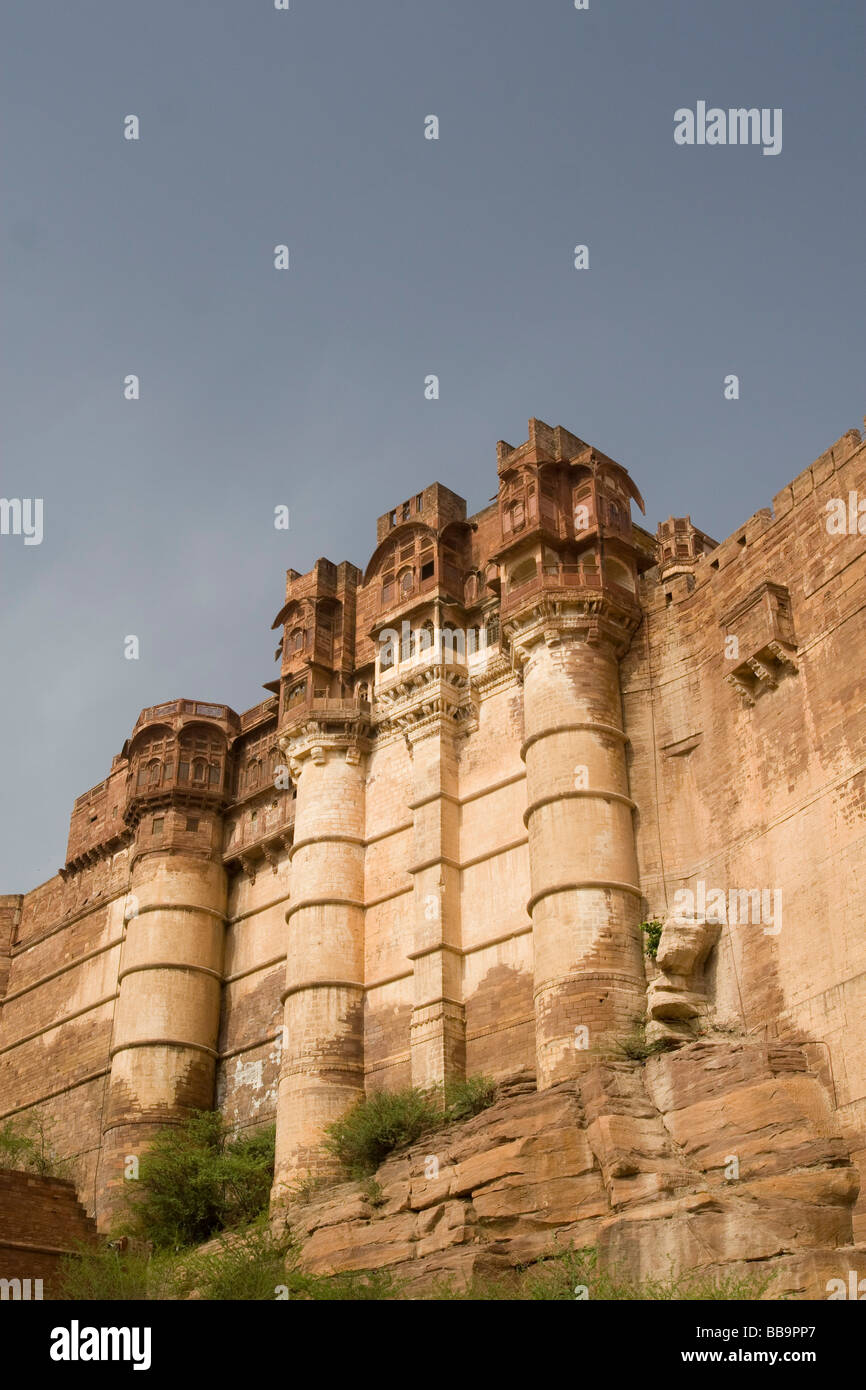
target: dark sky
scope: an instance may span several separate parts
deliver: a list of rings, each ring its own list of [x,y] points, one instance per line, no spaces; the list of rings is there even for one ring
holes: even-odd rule
[[[250,707],[276,672],[270,623],[282,603],[286,567],[306,571],[319,555],[364,565],[375,545],[375,517],[437,478],[480,508],[495,490],[495,441],[523,442],[529,415],[566,426],[627,466],[648,502],[647,524],[684,513],[721,540],[863,415],[863,4],[830,0],[592,0],[586,13],[564,0],[293,0],[287,14],[267,0],[5,0],[0,21],[2,255],[2,496],[44,499],[43,544],[0,535],[3,808],[0,892],[28,891],[62,864],[72,799],[103,778],[142,706],[181,696]],[[707,105],[783,109],[783,152],[766,158],[758,147],[677,147],[673,139],[675,109]],[[123,401],[126,374],[140,375],[141,400]],[[725,374],[740,376],[740,400],[723,400]],[[289,244],[291,269],[273,269],[275,244]],[[273,529],[276,505],[291,507],[291,530]],[[125,635],[140,637],[141,660],[124,660]],[[126,115],[140,117],[140,141],[123,140]],[[573,269],[575,244],[590,246],[589,270]],[[440,376],[440,400],[424,400],[424,377]],[[440,140],[424,140],[424,116],[439,116]]]

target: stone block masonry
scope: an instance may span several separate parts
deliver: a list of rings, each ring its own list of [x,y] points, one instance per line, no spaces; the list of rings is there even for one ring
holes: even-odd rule
[[[796,1049],[808,1071],[812,1121],[821,1092],[849,1178],[842,1203],[862,1239],[866,1209],[853,1188],[866,1149],[866,940],[862,912],[866,808],[866,717],[861,696],[866,635],[866,535],[826,523],[866,492],[866,449],[852,430],[720,545],[686,516],[666,519],[652,535],[631,514],[645,505],[627,469],[568,431],[533,418],[524,444],[497,444],[497,498],[476,514],[441,483],[423,487],[379,516],[367,567],[319,559],[307,575],[289,569],[277,629],[279,672],[258,704],[239,715],[222,704],[177,698],[143,710],[102,781],[75,800],[64,867],[45,885],[0,897],[0,1121],[42,1118],[61,1157],[71,1160],[82,1204],[110,1229],[130,1157],[141,1156],[156,1128],[216,1104],[238,1131],[277,1121],[276,1209],[307,1175],[334,1175],[321,1145],[324,1126],[364,1093],[410,1084],[427,1086],[481,1071],[498,1078],[531,1071],[538,1095],[584,1084],[649,1009],[649,1035],[685,1052],[720,1025],[754,1048]],[[727,1230],[721,1260],[751,1259],[743,1222],[713,1208],[682,1142],[645,1115],[646,1169],[616,1173],[622,1118],[610,1105],[586,1126],[595,1143],[591,1168],[618,1223],[598,1233],[643,1269],[644,1229],[673,1200],[666,1229]],[[773,924],[734,914],[708,928],[673,921],[683,893],[776,904]],[[640,925],[653,917],[665,922],[657,967],[646,962]],[[805,1226],[809,1250],[846,1235],[823,1215]],[[776,1193],[773,1220],[800,1222],[793,1195]],[[626,1223],[610,1195],[638,1180]],[[689,1089],[689,1072],[671,1066],[668,1086]],[[654,1110],[676,1116],[684,1108],[678,1093]],[[731,1110],[748,1150],[750,1116]],[[569,1226],[568,1196],[550,1206]]]

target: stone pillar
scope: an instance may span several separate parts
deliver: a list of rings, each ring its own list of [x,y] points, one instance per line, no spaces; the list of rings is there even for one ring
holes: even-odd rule
[[[111,1068],[104,1110],[97,1219],[101,1229],[108,1228],[119,1213],[127,1158],[140,1158],[158,1128],[177,1122],[194,1110],[213,1107],[223,966],[226,878],[221,861],[171,848],[170,843],[160,852],[137,852],[133,863],[119,973],[119,986],[110,1053]],[[199,817],[213,819],[213,845],[220,847],[220,818],[199,810]]]
[[[460,898],[458,777],[453,721],[437,716],[433,721],[421,724],[408,734],[413,756],[413,786],[414,850],[411,871],[414,876],[414,944],[409,956],[414,966],[414,1001],[410,1026],[411,1084],[428,1088],[465,1075],[465,1013],[462,988],[462,960],[460,952]]]
[[[331,737],[325,742],[283,740],[297,788],[290,905],[286,914],[288,928],[283,1050],[278,1098],[276,1164],[273,1197],[278,1204],[288,1188],[303,1178],[333,1172],[337,1166],[321,1149],[324,1126],[340,1116],[364,1091],[363,1040],[364,986],[364,857],[365,787],[362,755],[355,741]]]
[[[538,1086],[541,1090],[575,1074],[616,1036],[629,1032],[645,1007],[645,978],[640,930],[640,893],[624,749],[617,649],[597,630],[591,639],[550,621],[515,641],[515,650],[524,660],[524,741],[521,752],[527,768],[527,812],[532,892],[527,907],[533,923]]]

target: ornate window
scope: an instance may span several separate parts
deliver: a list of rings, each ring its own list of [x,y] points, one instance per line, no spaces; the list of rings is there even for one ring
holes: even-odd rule
[[[534,578],[537,572],[537,565],[534,557],[530,557],[519,562],[510,573],[510,585],[513,587],[518,586]]]
[[[218,785],[220,781],[224,748],[220,740],[204,732],[193,731],[181,735],[181,742],[178,769],[178,782],[196,785]]]
[[[289,691],[286,698],[286,709],[290,708],[304,701],[306,694],[306,682],[304,681],[292,687]]]

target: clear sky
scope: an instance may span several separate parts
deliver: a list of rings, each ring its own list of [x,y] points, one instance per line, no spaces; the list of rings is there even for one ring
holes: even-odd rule
[[[28,891],[63,863],[72,799],[103,778],[143,706],[180,696],[250,707],[276,672],[271,621],[283,602],[285,568],[308,569],[319,555],[364,565],[375,545],[375,517],[438,478],[479,509],[495,491],[495,441],[523,442],[529,415],[565,426],[627,466],[647,500],[647,525],[683,513],[721,540],[846,430],[863,424],[864,8],[860,0],[591,0],[585,12],[564,0],[293,0],[287,13],[262,0],[6,0],[0,16],[2,496],[44,499],[43,543],[0,535],[2,801],[0,892]],[[756,147],[676,146],[673,112],[698,105],[783,109],[783,150],[773,158]],[[140,375],[141,400],[123,400],[126,374]],[[290,270],[275,271],[273,247],[290,246]],[[291,507],[291,530],[274,530],[276,505]],[[723,399],[726,374],[739,375],[740,400]],[[140,140],[124,140],[124,117],[139,116]],[[440,400],[424,400],[426,375],[439,375]],[[589,246],[589,269],[573,269],[575,244]],[[140,660],[124,659],[126,635],[140,637]],[[439,116],[439,141],[424,139],[425,116]]]

